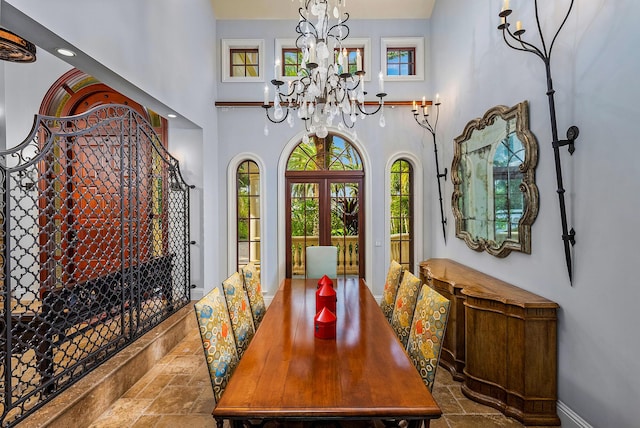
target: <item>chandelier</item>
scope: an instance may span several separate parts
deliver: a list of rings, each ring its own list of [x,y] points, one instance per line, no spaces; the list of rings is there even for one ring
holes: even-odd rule
[[[36,49],[35,45],[16,34],[4,28],[0,28],[0,60],[25,63],[34,62],[36,59]]]
[[[379,123],[381,127],[385,127],[384,108],[384,82],[382,72],[378,76],[378,107],[368,113],[365,108],[365,89],[364,80],[365,72],[362,66],[362,55],[358,49],[355,53],[355,61],[350,61],[353,57],[353,49],[351,53],[342,44],[349,34],[349,28],[346,24],[350,15],[343,11],[346,0],[300,0],[299,13],[300,17],[295,29],[297,34],[296,45],[301,59],[297,74],[292,81],[279,80],[277,74],[271,82],[275,88],[275,95],[273,99],[273,114],[271,115],[270,95],[269,86],[265,86],[263,107],[266,113],[266,118],[273,123],[281,123],[285,121],[293,128],[296,116],[303,121],[306,129],[305,140],[310,132],[320,138],[328,136],[328,128],[337,120],[339,130],[352,129],[358,119],[381,112]],[[268,136],[268,123],[265,119],[264,133]],[[275,62],[277,71],[280,67],[280,59]]]

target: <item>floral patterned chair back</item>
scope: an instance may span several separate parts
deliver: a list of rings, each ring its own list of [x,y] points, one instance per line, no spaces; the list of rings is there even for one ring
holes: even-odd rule
[[[402,279],[398,291],[391,320],[391,325],[403,346],[406,347],[408,339],[416,303],[420,289],[420,279],[408,271],[404,271]]]
[[[435,379],[436,370],[438,365],[448,317],[450,302],[444,297],[428,286],[423,285],[416,307],[407,346],[407,353],[431,392]]]
[[[244,288],[243,281],[239,273],[236,272],[222,282],[223,289],[235,338],[238,357],[241,358],[249,344],[255,333],[253,318],[247,294]]]
[[[394,306],[403,269],[401,265],[394,260],[392,260],[389,267],[386,279],[380,306],[388,321],[391,322]]]
[[[242,268],[242,272],[244,279],[244,284],[246,292],[248,296],[253,318],[255,328],[257,329],[266,311],[266,307],[262,293],[259,275],[254,263],[251,262]]]
[[[204,353],[209,371],[216,403],[220,399],[229,380],[239,361],[230,319],[225,303],[219,288],[215,288],[195,304],[195,310],[203,345]]]

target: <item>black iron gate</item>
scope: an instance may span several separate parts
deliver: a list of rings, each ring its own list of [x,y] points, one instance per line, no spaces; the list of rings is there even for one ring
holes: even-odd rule
[[[181,177],[177,160],[166,151],[150,124],[133,109],[122,105],[104,105],[77,116],[60,118],[38,115],[28,140],[14,148],[0,153],[0,392],[0,425],[12,426],[190,301],[189,187]]]

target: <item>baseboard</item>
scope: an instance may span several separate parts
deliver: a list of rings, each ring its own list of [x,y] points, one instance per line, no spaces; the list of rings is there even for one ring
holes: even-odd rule
[[[193,304],[188,304],[133,343],[96,368],[76,383],[44,405],[18,425],[22,428],[44,428],[71,427],[80,428],[88,426],[103,413],[164,356],[180,342],[193,327],[191,324],[196,322],[193,310]]]
[[[557,407],[558,415],[560,419],[563,428],[593,428],[593,426],[588,423],[564,403],[558,400]]]

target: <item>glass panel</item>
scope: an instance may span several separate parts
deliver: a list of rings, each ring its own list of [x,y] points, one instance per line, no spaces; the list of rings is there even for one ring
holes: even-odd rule
[[[253,174],[259,174],[259,169],[258,165],[254,162],[253,161],[249,161],[248,163],[247,161],[248,167],[248,171]]]
[[[232,55],[232,59],[231,63],[234,65],[243,64],[245,64],[245,52],[233,52]]]
[[[297,75],[298,67],[295,65],[285,65],[284,68],[284,76],[295,76]]]
[[[254,218],[259,218],[260,216],[260,196],[256,195],[257,196],[250,196],[249,199],[249,208],[251,213],[251,217]]]
[[[249,236],[248,234],[249,239],[254,241],[260,239],[260,219],[258,218],[251,218],[249,221]]]
[[[253,77],[258,76],[258,66],[255,66],[251,65],[246,67],[246,74],[247,76],[251,76]]]
[[[330,187],[331,207],[331,245],[338,246],[338,275],[359,275],[359,251],[358,247],[359,237],[359,220],[358,187],[357,183],[331,183]]]
[[[400,75],[400,65],[398,64],[389,64],[387,67],[387,75],[391,76],[395,76]]]
[[[252,161],[245,161],[238,166],[237,179],[237,229],[238,251],[238,269],[249,261],[253,261],[259,264],[260,260],[260,178],[259,169],[256,163]]]
[[[247,241],[249,237],[249,220],[247,219],[238,219],[238,227],[237,231],[238,235],[238,241]]]
[[[249,263],[250,251],[250,243],[248,242],[240,242],[238,245],[238,264],[239,266],[243,266]]]
[[[319,221],[319,185],[316,183],[295,183],[290,186],[291,198],[291,216],[290,220],[291,228],[291,252],[292,276],[304,276],[305,272],[305,265],[304,250],[307,246],[314,245],[318,245]]]
[[[320,139],[314,136],[310,137],[308,143],[301,142],[292,152],[289,159],[287,167],[289,171],[339,170],[362,170],[363,168],[361,159],[356,149],[342,138],[332,134],[324,139]]]
[[[400,159],[394,162],[391,169],[390,178],[390,233],[391,259],[397,261],[407,269],[413,272],[413,241],[412,218],[412,167],[408,161]]]
[[[243,66],[233,66],[232,69],[232,76],[237,77],[241,77],[245,76],[245,67]]]
[[[246,55],[246,63],[255,65],[258,64],[258,52],[247,52]]]
[[[390,64],[396,64],[400,62],[400,56],[398,51],[396,50],[388,50],[387,53],[387,63]]]

